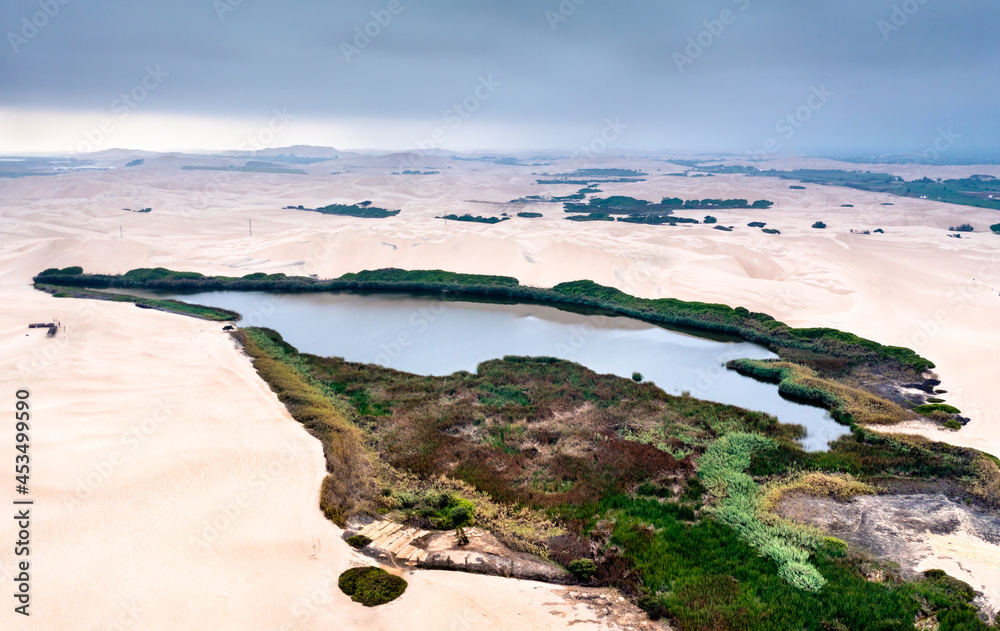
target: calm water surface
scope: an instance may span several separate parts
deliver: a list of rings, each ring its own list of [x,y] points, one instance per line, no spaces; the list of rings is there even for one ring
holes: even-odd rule
[[[733,358],[777,358],[775,354],[758,345],[745,342],[721,342],[683,334],[626,318],[578,314],[544,306],[487,304],[406,295],[309,294],[273,294],[261,292],[210,292],[170,296],[184,301],[234,310],[243,315],[240,326],[262,326],[274,329],[299,350],[322,356],[337,356],[353,362],[369,362],[417,374],[442,376],[461,370],[474,372],[480,362],[509,355],[550,356],[575,361],[597,372],[630,377],[634,371],[672,395],[688,391],[694,397],[771,413],[784,422],[802,424],[809,432],[802,445],[809,450],[826,450],[828,442],[848,433],[850,429],[836,422],[824,409],[784,400],[774,384],[761,383],[728,370],[723,365]]]

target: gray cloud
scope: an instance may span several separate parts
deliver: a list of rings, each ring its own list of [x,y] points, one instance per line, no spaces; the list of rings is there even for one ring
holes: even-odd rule
[[[104,0],[96,5],[78,0],[7,0],[0,11],[0,27],[7,41],[0,46],[0,107],[104,111],[122,93],[142,80],[147,65],[160,66],[171,75],[146,106],[150,112],[221,116],[251,116],[283,104],[303,117],[332,120],[360,117],[437,121],[448,107],[469,94],[480,76],[492,75],[504,86],[476,115],[474,124],[539,127],[550,130],[532,142],[537,148],[572,142],[579,130],[598,127],[605,116],[619,116],[631,126],[623,144],[646,149],[753,149],[777,133],[783,149],[902,150],[926,147],[943,125],[962,135],[961,149],[978,150],[1000,146],[996,104],[1000,102],[1000,49],[994,32],[1000,21],[1000,3],[984,0],[843,0],[839,2],[784,2],[760,0],[667,1],[555,0],[399,0],[402,10],[347,62],[342,47],[389,5],[390,0],[343,3],[297,0],[278,3],[259,0],[180,0],[157,3]],[[817,85],[835,94],[788,140],[776,131],[776,121],[803,106]],[[27,39],[21,29],[43,6],[60,7],[33,36]],[[676,53],[691,59],[679,71]],[[722,25],[722,11],[731,11],[731,23]]]

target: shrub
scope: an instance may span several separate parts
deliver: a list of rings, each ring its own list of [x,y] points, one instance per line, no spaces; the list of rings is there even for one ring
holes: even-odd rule
[[[928,415],[934,412],[939,411],[949,414],[959,414],[960,410],[959,409],[949,405],[940,403],[933,403],[929,404],[925,404],[914,408],[915,412],[922,415]]]
[[[883,234],[884,234],[884,230],[880,228],[874,230],[874,233]]]
[[[992,232],[1000,234],[1000,223],[992,225],[991,224],[990,228]]]
[[[767,234],[780,234],[780,231],[776,229],[764,228],[761,231]]]
[[[633,381],[637,382],[642,382],[643,378],[642,374],[638,372],[633,372],[631,377]]]
[[[346,541],[350,546],[356,549],[360,550],[372,543],[372,539],[366,536],[362,535],[354,535],[347,538]]]
[[[818,221],[813,224],[812,223],[812,228],[819,229],[823,229],[827,228],[827,224],[821,221]]]
[[[543,216],[543,213],[533,212],[520,212],[516,215],[521,218],[539,218]]]
[[[754,227],[763,228],[767,225],[766,224],[765,222],[754,221],[754,222],[747,223],[748,227]]]
[[[387,603],[399,597],[406,589],[407,583],[403,578],[390,574],[381,568],[370,566],[372,567],[358,567],[349,569],[340,575],[338,585],[342,592],[351,597],[353,601],[360,603],[365,606],[371,607]]]
[[[953,430],[959,430],[963,427],[960,422],[954,419],[949,419],[944,423],[944,427]]]
[[[806,190],[806,187],[799,185],[793,185],[788,187],[790,188],[788,189],[795,190]]]
[[[597,572],[597,566],[593,560],[581,558],[571,561],[568,566],[568,570],[580,581],[587,581]]]
[[[974,227],[967,223],[963,223],[963,224],[956,226],[949,227],[949,230],[953,232],[974,232]]]
[[[703,223],[708,224],[713,224],[717,223],[717,218],[713,216],[709,215],[706,215],[704,219]]]
[[[471,521],[471,514],[467,507],[463,506],[458,506],[450,510],[450,518],[455,527],[460,527]]]

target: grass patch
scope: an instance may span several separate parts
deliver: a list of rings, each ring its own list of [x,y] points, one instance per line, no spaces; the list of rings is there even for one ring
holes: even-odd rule
[[[58,298],[76,298],[118,302],[127,302],[132,303],[139,307],[198,318],[204,320],[224,322],[233,321],[240,319],[240,314],[230,310],[187,303],[170,299],[152,299],[110,292],[94,291],[73,287],[64,287],[36,283],[35,287]]]
[[[398,215],[401,211],[399,210],[389,210],[372,206],[367,202],[353,205],[331,204],[327,206],[314,209],[304,208],[301,205],[296,207],[286,207],[286,209],[291,209],[311,211],[329,215],[344,216],[363,218],[385,218]]]
[[[871,394],[865,390],[848,386],[833,380],[820,378],[813,369],[799,364],[777,360],[759,360],[739,359],[730,361],[727,366],[742,374],[779,384],[779,392],[791,398],[809,401],[820,404],[829,409],[832,415],[840,422],[846,424],[860,423],[865,425],[894,424],[913,418],[913,414],[894,403]]]
[[[495,224],[509,220],[509,217],[490,217],[474,216],[470,214],[461,215],[449,214],[439,218],[461,222],[469,222],[489,224]]]

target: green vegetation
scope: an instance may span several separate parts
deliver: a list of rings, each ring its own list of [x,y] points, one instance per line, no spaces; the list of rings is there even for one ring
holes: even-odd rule
[[[767,200],[758,200],[751,204],[745,199],[721,199],[683,200],[679,198],[663,198],[659,204],[626,196],[613,196],[606,198],[591,198],[587,204],[575,203],[567,203],[563,205],[566,212],[585,212],[602,211],[612,214],[658,213],[664,215],[669,215],[673,210],[720,209],[763,209],[770,208],[774,203]]]
[[[144,163],[144,159],[135,159],[130,161],[124,166],[127,167],[133,167],[141,165]]]
[[[772,440],[757,434],[734,432],[722,437],[711,445],[699,461],[698,470],[704,486],[718,500],[711,511],[719,521],[728,525],[761,554],[778,564],[778,574],[794,587],[810,592],[817,592],[826,584],[826,580],[808,561],[811,552],[819,548],[822,540],[818,533],[789,523],[767,519],[761,508],[761,494],[753,478],[744,472],[750,468],[754,456],[775,450],[777,446]]]
[[[930,414],[936,411],[940,411],[949,414],[961,414],[959,409],[949,405],[940,403],[932,403],[919,406],[913,409],[915,412],[923,415]]]
[[[699,222],[695,219],[683,217],[679,217],[659,215],[630,215],[617,220],[621,222],[654,225],[676,225],[680,223],[698,224]]]
[[[391,574],[380,568],[373,567],[357,567],[348,569],[339,576],[338,585],[341,591],[352,598],[352,600],[368,607],[376,606],[390,602],[402,595],[408,585],[405,579]]]
[[[517,279],[509,277],[459,274],[439,270],[415,271],[388,269],[347,274],[332,280],[319,280],[307,277],[249,275],[239,278],[217,276],[207,277],[198,273],[145,268],[133,270],[123,275],[66,274],[59,270],[46,270],[35,278],[36,283],[75,287],[169,290],[221,290],[299,292],[360,291],[404,292],[450,292],[449,296],[550,305],[571,308],[597,309],[607,313],[634,318],[659,325],[678,326],[732,335],[767,346],[784,358],[808,357],[808,363],[823,371],[838,370],[841,376],[855,372],[868,382],[877,381],[880,375],[917,380],[925,370],[935,367],[932,363],[906,348],[887,346],[844,332],[829,328],[795,329],[765,314],[719,304],[680,301],[675,299],[643,299],[588,281],[566,282],[549,289],[521,286]]]
[[[695,161],[671,160],[706,173],[738,173],[756,176],[774,177],[806,183],[844,187],[876,193],[886,193],[905,197],[918,198],[975,207],[1000,209],[1000,179],[986,175],[975,175],[964,179],[933,180],[927,177],[907,182],[900,177],[888,174],[856,171],[800,169],[787,171],[769,170],[764,171],[752,166],[703,165]]]
[[[633,381],[637,382],[642,382],[643,380],[643,376],[641,373],[637,372],[633,372],[631,377]]]
[[[117,302],[130,302],[141,308],[151,309],[213,321],[234,321],[240,319],[240,314],[229,310],[213,307],[207,307],[170,299],[152,299],[123,294],[89,290],[75,287],[62,287],[57,285],[35,284],[36,288],[59,298],[78,298]]]
[[[286,209],[293,209],[317,212],[324,214],[355,217],[362,218],[385,218],[398,215],[401,211],[397,210],[392,211],[385,209],[371,206],[369,202],[363,202],[355,205],[332,204],[324,207],[313,209],[303,208],[301,205],[296,207],[286,207]]]
[[[778,383],[780,393],[790,398],[812,402],[826,407],[839,422],[849,425],[857,423],[868,425],[894,424],[914,417],[898,405],[861,389],[818,376],[815,370],[804,365],[778,360],[760,360],[739,359],[728,362],[728,367],[742,374],[773,383]]]
[[[793,185],[788,187],[790,188],[788,189],[797,190],[806,190],[806,187],[799,185]]]
[[[470,214],[467,214],[459,216],[454,214],[449,214],[438,218],[462,222],[470,222],[490,224],[496,224],[509,219],[509,217],[490,217],[474,216]]]
[[[780,231],[776,229],[768,228],[763,228],[762,231],[763,232],[767,234],[772,234],[777,235],[775,234],[780,234]]]
[[[821,221],[818,221],[813,224],[812,223],[812,228],[819,229],[823,229],[827,228],[827,224]]]
[[[764,228],[767,224],[764,222],[755,221],[747,224],[749,228],[750,227]]]
[[[350,546],[356,549],[360,550],[364,548],[371,543],[372,543],[372,539],[366,536],[362,535],[354,535],[349,537],[345,540]]]
[[[593,183],[631,183],[644,181],[642,177],[647,176],[648,173],[635,170],[610,168],[605,169],[599,168],[590,168],[586,169],[579,169],[572,173],[558,174],[542,173],[550,179],[538,179],[537,184],[568,184],[588,186]]]
[[[717,218],[713,216],[709,215],[708,215],[704,217],[703,223],[708,224],[713,224],[717,223]]]
[[[974,227],[968,223],[964,223],[957,226],[953,226],[949,227],[949,230],[955,232],[974,232]]]
[[[591,213],[586,215],[577,215],[566,217],[566,219],[579,222],[598,221],[615,221],[615,218],[606,213]]]
[[[543,216],[543,213],[533,212],[520,212],[516,215],[521,218],[539,218]]]
[[[731,232],[734,228],[731,226],[716,225],[712,227],[716,230]]]
[[[122,209],[129,212],[142,213],[150,213],[153,209],[149,207],[146,208],[142,208],[142,209],[135,210],[128,208]]]
[[[1000,234],[1000,223],[996,224],[994,224],[990,226],[990,230],[995,233]]]
[[[575,559],[568,564],[567,568],[579,581],[588,581],[597,571],[597,565],[591,559]]]
[[[870,383],[873,369],[889,362],[901,370],[920,358],[906,349],[893,349],[831,329],[792,329],[764,315],[718,305],[639,299],[588,281],[562,284],[548,290],[521,287],[515,278],[382,269],[309,284],[358,289],[442,289],[472,295],[595,308],[652,321],[655,317],[693,317],[704,325],[739,326],[783,342],[775,347],[800,362],[752,362],[742,368],[780,383],[781,392],[830,405],[841,422],[855,422],[852,434],[837,441],[828,452],[806,453],[795,442],[803,429],[779,423],[768,415],[666,393],[650,383],[598,374],[571,362],[548,358],[509,357],[480,364],[476,371],[429,378],[377,366],[297,353],[274,332],[252,328],[235,333],[258,371],[294,417],[322,441],[328,472],[319,504],[330,518],[341,521],[356,513],[376,514],[425,528],[460,529],[474,522],[517,550],[541,554],[566,566],[581,581],[616,587],[655,617],[666,617],[679,630],[913,629],[917,620],[935,618],[943,631],[987,628],[977,621],[968,586],[937,571],[907,583],[888,566],[874,565],[885,580],[871,581],[873,562],[848,550],[843,543],[778,518],[770,510],[790,490],[839,499],[870,491],[870,483],[898,476],[913,485],[933,478],[950,479],[989,506],[1000,506],[1000,472],[995,461],[974,451],[912,437],[878,434],[857,424],[901,408],[828,376],[862,369],[858,382]],[[226,280],[158,269],[133,271],[121,277],[97,277],[51,269],[38,277],[172,286],[305,287],[303,279],[261,274]],[[406,585],[373,568],[358,568],[342,575],[341,588],[359,602],[374,605],[398,596]]]

